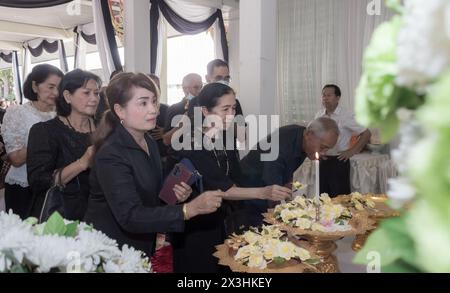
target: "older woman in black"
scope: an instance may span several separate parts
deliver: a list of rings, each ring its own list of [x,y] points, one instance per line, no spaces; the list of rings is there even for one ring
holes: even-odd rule
[[[57,117],[48,121],[35,124],[30,130],[28,146],[27,166],[28,178],[33,191],[32,215],[38,217],[42,208],[46,192],[56,181],[63,189],[64,203],[63,217],[73,220],[82,220],[85,213],[89,191],[89,169],[94,152],[94,148],[91,144],[91,135],[95,128],[93,118],[99,102],[99,89],[101,85],[101,81],[99,77],[89,72],[76,69],[66,74],[60,85],[60,95],[56,100]],[[57,173],[61,172],[61,176]]]
[[[106,94],[110,109],[103,118],[94,138],[97,151],[90,177],[91,189],[85,221],[93,224],[95,228],[102,231],[112,238],[117,240],[120,246],[127,244],[145,252],[151,257],[155,249],[156,233],[173,232],[183,232],[185,221],[198,215],[214,212],[220,207],[223,193],[219,192],[211,192],[203,194],[186,204],[169,206],[163,205],[158,196],[162,183],[162,172],[160,158],[156,142],[146,133],[155,127],[158,109],[158,91],[152,81],[145,74],[121,73],[113,78],[106,90]],[[192,190],[186,183],[181,185],[176,185],[174,190],[179,202],[186,201]]]
[[[234,139],[234,135],[226,135],[233,121],[236,111],[236,99],[233,89],[221,83],[213,83],[205,86],[197,98],[204,119],[203,125],[194,125],[193,132],[194,144],[201,146],[201,150],[184,150],[180,152],[181,157],[189,158],[196,168],[203,176],[204,190],[220,190],[225,192],[226,202],[224,206],[230,205],[232,201],[250,199],[262,199],[279,201],[292,195],[289,189],[276,185],[257,188],[242,188],[237,186],[241,175],[238,154],[233,141],[231,150],[226,148],[226,138]],[[215,250],[215,246],[222,243],[226,239],[224,222],[227,215],[226,209],[221,209],[215,213],[194,219],[186,223],[185,234],[173,234],[174,258],[174,272],[218,272],[219,268],[217,261],[212,255]],[[191,117],[195,123],[195,117]]]

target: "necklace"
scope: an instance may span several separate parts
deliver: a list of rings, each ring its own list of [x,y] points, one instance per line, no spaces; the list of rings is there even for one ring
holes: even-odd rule
[[[225,155],[226,161],[226,171],[225,175],[228,176],[229,174],[229,161],[228,156],[226,151],[223,151]],[[212,149],[216,160],[216,162],[219,168],[221,168],[221,165],[216,152],[215,148]]]
[[[65,117],[66,120],[70,128],[77,132],[78,132],[72,125],[68,117]],[[88,119],[89,131],[89,133],[92,133],[91,123],[90,119]]]

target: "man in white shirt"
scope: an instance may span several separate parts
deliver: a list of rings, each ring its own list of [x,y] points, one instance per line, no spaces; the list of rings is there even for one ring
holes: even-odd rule
[[[341,96],[341,90],[337,85],[332,84],[325,85],[322,91],[322,103],[325,109],[321,110],[316,114],[315,118],[324,117],[330,118],[336,121],[340,132],[337,143],[334,148],[327,152],[327,157],[322,159],[320,163],[320,193],[326,192],[331,196],[350,193],[350,164],[349,159],[354,155],[362,151],[365,146],[370,140],[371,134],[367,128],[363,127],[355,121],[354,114],[341,107],[339,103]],[[355,143],[351,143],[354,136],[358,138]]]

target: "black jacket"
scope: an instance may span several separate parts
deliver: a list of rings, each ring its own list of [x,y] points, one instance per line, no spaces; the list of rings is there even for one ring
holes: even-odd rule
[[[181,205],[164,207],[158,196],[162,182],[162,175],[160,158],[156,142],[147,134],[146,139],[150,153],[150,157],[140,148],[128,131],[119,124],[95,156],[95,162],[91,171],[90,180],[91,189],[85,221],[93,224],[94,228],[100,230],[110,237],[117,240],[120,246],[126,244],[142,251],[151,256],[155,249],[156,233],[173,232],[182,232],[184,228],[184,219]]]

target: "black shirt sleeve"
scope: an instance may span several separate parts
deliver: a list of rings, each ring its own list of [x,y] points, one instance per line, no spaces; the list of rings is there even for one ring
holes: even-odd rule
[[[30,186],[35,190],[45,190],[51,187],[54,181],[53,176],[56,166],[58,148],[57,143],[50,135],[51,127],[49,127],[48,123],[37,123],[30,129],[27,148],[27,173]]]
[[[181,205],[173,206],[153,206],[155,207],[144,206],[140,196],[135,186],[132,168],[122,157],[120,153],[110,150],[106,150],[100,155],[95,158],[96,170],[96,176],[106,199],[114,217],[120,226],[126,231],[130,233],[145,233],[168,232],[182,232],[184,228],[184,217]]]

